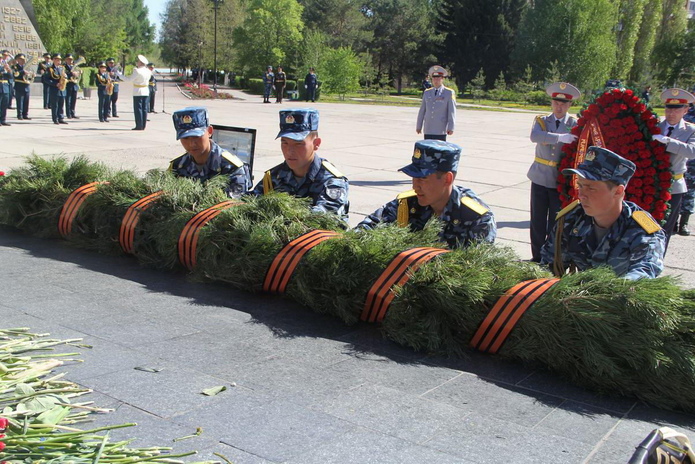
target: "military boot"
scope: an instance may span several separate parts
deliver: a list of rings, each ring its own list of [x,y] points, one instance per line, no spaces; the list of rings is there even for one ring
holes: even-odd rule
[[[685,213],[681,213],[679,227],[678,234],[682,236],[689,236],[690,232],[688,228],[688,221],[691,213],[687,212],[683,212]]]

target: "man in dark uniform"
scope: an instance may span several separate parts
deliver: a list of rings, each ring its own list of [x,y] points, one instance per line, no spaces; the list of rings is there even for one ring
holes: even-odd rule
[[[110,105],[110,99],[108,94],[108,90],[112,82],[108,72],[105,61],[98,64],[98,71],[96,74],[96,78],[98,97],[98,117],[100,122],[108,122],[108,112]]]
[[[470,189],[454,185],[454,181],[460,160],[461,147],[451,143],[435,140],[424,140],[416,142],[411,164],[398,170],[412,177],[413,189],[398,195],[396,199],[383,206],[363,220],[356,228],[368,230],[373,229],[381,223],[396,223],[402,227],[410,226],[411,231],[422,230],[433,217],[439,219],[445,224],[438,237],[451,248],[464,247],[476,242],[484,242],[493,243],[496,237],[496,225],[494,216],[487,205]]]
[[[67,54],[65,58],[65,71],[67,79],[65,105],[65,111],[68,119],[79,119],[75,114],[77,95],[79,88],[78,79],[79,81],[79,71],[73,64],[73,54]]]
[[[654,218],[635,204],[624,200],[626,187],[636,168],[634,163],[604,148],[589,147],[584,160],[576,169],[564,169],[561,174],[578,176],[577,183],[579,198],[558,213],[555,229],[541,251],[541,265],[549,266],[556,276],[562,277],[568,268],[571,272],[606,266],[612,268],[616,274],[630,280],[657,277],[663,269],[666,235]]]
[[[50,109],[49,94],[48,72],[48,68],[51,64],[51,55],[48,53],[44,53],[43,56],[44,61],[38,64],[37,75],[40,76],[43,89],[43,109]]]
[[[328,212],[337,214],[347,221],[349,209],[348,192],[349,187],[347,178],[341,173],[331,163],[317,155],[321,140],[318,134],[319,114],[316,109],[291,109],[280,111],[280,132],[276,138],[281,138],[281,148],[285,161],[266,172],[262,181],[258,183],[251,193],[258,195],[264,195],[273,192],[284,192],[295,197],[312,199],[311,209],[316,212]]]
[[[113,90],[110,96],[110,106],[108,112],[109,117],[119,118],[117,110],[117,103],[119,95],[119,81],[120,79],[119,74],[120,72],[118,68],[115,63],[115,59],[111,57],[106,60],[107,70],[113,83]]]
[[[25,69],[26,57],[23,53],[21,53],[15,56],[16,63],[13,67],[15,82],[15,88],[17,111],[17,120],[32,120],[28,116],[30,92],[30,87],[33,80],[33,74],[29,71]]]
[[[316,91],[318,83],[317,76],[313,67],[309,67],[309,73],[305,77],[304,83],[306,91],[306,96],[305,100],[308,102],[310,100],[315,103],[316,95]]]
[[[275,77],[272,71],[272,66],[267,66],[266,72],[265,72],[263,77],[264,89],[264,99],[263,103],[270,103],[269,99],[273,88],[274,82]]]
[[[171,161],[169,170],[179,177],[186,177],[196,179],[204,182],[215,176],[222,175],[229,177],[226,191],[229,196],[237,197],[249,190],[252,186],[249,166],[241,161],[237,156],[223,149],[211,139],[213,129],[209,122],[207,109],[203,107],[188,107],[173,113],[172,117],[177,134],[177,138],[186,150],[185,154]]]
[[[10,54],[8,50],[3,50],[0,54],[0,125],[5,126],[11,125],[6,121],[7,111],[9,104],[10,85],[9,81],[13,74],[13,71],[9,63],[9,58]]]
[[[277,71],[275,75],[275,81],[274,81],[276,96],[276,103],[282,103],[285,88],[286,84],[286,74],[281,66],[277,66]]]
[[[155,76],[154,63],[147,63],[147,68],[153,73],[149,81],[149,106],[148,113],[157,113],[155,110],[155,99],[157,88],[157,82]]]
[[[52,55],[53,63],[49,67],[47,73],[48,77],[47,79],[49,86],[49,103],[54,124],[68,124],[64,119],[64,107],[66,92],[66,90],[60,88],[61,77],[63,77],[65,70],[62,64],[62,57],[59,53]]]

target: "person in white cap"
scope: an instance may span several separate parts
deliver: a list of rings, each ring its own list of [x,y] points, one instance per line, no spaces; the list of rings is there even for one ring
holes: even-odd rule
[[[453,91],[443,85],[443,80],[448,74],[446,70],[441,66],[435,65],[428,70],[432,80],[432,87],[424,91],[421,106],[417,117],[416,130],[417,134],[421,134],[424,127],[424,139],[433,139],[446,141],[447,135],[452,135],[455,129],[456,111],[455,95]]]
[[[578,138],[570,133],[571,129],[577,125],[577,119],[567,114],[573,102],[580,98],[581,92],[571,84],[559,82],[546,87],[546,92],[551,99],[552,113],[546,116],[537,116],[534,122],[530,136],[531,141],[536,143],[535,158],[527,174],[528,179],[531,180],[530,221],[530,234],[532,257],[532,261],[540,262],[541,257],[540,250],[547,240],[555,224],[555,216],[561,208],[561,202],[557,189],[558,165],[563,145],[574,141]]]
[[[136,66],[130,76],[124,76],[120,73],[118,74],[121,79],[125,81],[129,81],[133,83],[133,106],[136,126],[131,130],[145,130],[147,119],[147,113],[149,106],[149,83],[152,73],[146,66],[148,62],[147,58],[142,55],[138,55]]]
[[[670,237],[673,233],[678,220],[683,194],[688,190],[683,176],[686,171],[686,160],[695,158],[695,125],[684,121],[683,118],[688,111],[688,104],[695,102],[695,96],[685,90],[677,88],[673,88],[662,91],[661,98],[665,105],[665,118],[659,125],[662,134],[652,136],[655,140],[666,145],[666,150],[670,156],[673,179],[671,187],[670,213],[666,220],[664,227],[667,236],[666,245],[667,250]]]

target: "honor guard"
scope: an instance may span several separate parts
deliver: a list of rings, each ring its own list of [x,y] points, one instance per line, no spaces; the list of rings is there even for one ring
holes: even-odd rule
[[[658,126],[661,131],[660,135],[654,135],[653,138],[666,146],[666,152],[670,155],[671,169],[673,179],[671,187],[670,213],[666,220],[664,227],[667,236],[666,245],[667,250],[670,237],[675,231],[684,194],[688,191],[684,176],[687,169],[686,164],[687,160],[695,158],[695,124],[688,123],[683,118],[687,113],[689,104],[695,102],[695,98],[691,93],[679,88],[666,89],[661,94],[661,99],[665,105],[665,118]]]
[[[26,69],[25,70],[26,56],[22,53],[15,55],[16,64],[13,67],[15,83],[15,90],[17,110],[17,120],[30,120],[32,119],[28,116],[30,93],[30,87],[33,80],[33,73]]]
[[[548,265],[556,276],[562,277],[568,269],[572,272],[605,266],[612,268],[616,275],[632,280],[657,277],[663,271],[663,259],[665,250],[666,234],[651,215],[632,202],[624,201],[626,187],[636,168],[635,164],[604,148],[589,147],[584,161],[575,169],[563,169],[562,175],[578,175],[577,186],[579,198],[558,213],[555,229],[541,251],[541,265]]]
[[[455,95],[453,91],[443,85],[443,80],[449,74],[443,67],[436,65],[429,68],[429,73],[432,77],[432,82],[433,86],[423,92],[422,103],[417,117],[416,130],[417,134],[421,134],[424,126],[424,139],[435,139],[445,141],[447,135],[452,135],[455,129],[456,111]]]
[[[107,69],[107,66],[105,62],[98,63],[98,72],[96,73],[96,77],[98,100],[98,117],[100,122],[108,122],[108,112],[110,104],[110,93],[113,84]]]
[[[145,130],[147,121],[147,114],[149,106],[149,81],[152,76],[152,72],[145,66],[149,62],[146,57],[138,54],[135,68],[129,76],[124,76],[121,72],[116,72],[117,77],[122,81],[132,82],[133,86],[133,105],[135,121],[135,127],[131,130]]]
[[[286,84],[286,74],[281,66],[278,66],[275,74],[275,78],[274,83],[276,95],[276,103],[282,103],[285,88]]]
[[[11,91],[10,80],[13,75],[13,71],[9,63],[10,53],[8,50],[2,50],[0,58],[0,125],[5,126],[11,125],[6,121],[7,111],[9,107],[10,95]]]
[[[67,81],[66,87],[65,110],[68,119],[79,119],[75,114],[76,104],[79,87],[78,81],[79,77],[79,72],[73,64],[74,58],[72,54],[66,54],[65,59],[65,70]]]
[[[311,209],[316,212],[327,212],[334,213],[347,220],[349,210],[348,191],[348,179],[331,163],[317,155],[321,140],[318,133],[319,113],[314,109],[290,109],[280,111],[280,132],[276,138],[281,138],[281,148],[285,161],[264,173],[263,180],[257,184],[252,193],[256,195],[264,195],[273,192],[283,192],[295,197],[312,199]]]
[[[173,172],[177,177],[185,177],[199,180],[204,182],[216,176],[221,175],[229,177],[226,193],[232,197],[238,197],[249,190],[252,186],[249,166],[241,161],[237,156],[223,149],[211,139],[213,128],[209,122],[207,109],[203,107],[188,107],[173,113],[172,117],[177,137],[186,151],[186,153],[170,162],[169,171]]]
[[[110,57],[106,60],[107,70],[112,81],[113,85],[112,93],[109,97],[110,100],[108,112],[108,117],[118,118],[117,103],[119,95],[119,82],[120,78],[118,69],[115,63],[115,59],[112,57]]]
[[[531,180],[530,231],[532,261],[540,263],[540,250],[547,240],[555,223],[555,218],[561,207],[561,203],[557,186],[557,180],[559,173],[557,168],[561,155],[563,145],[573,142],[578,138],[570,133],[571,129],[577,125],[577,120],[568,114],[569,109],[574,101],[578,100],[581,95],[580,91],[571,84],[562,82],[552,84],[545,89],[551,100],[552,114],[536,117],[530,135],[530,140],[536,144],[535,158],[526,176]]]
[[[54,124],[68,124],[64,119],[64,108],[66,92],[66,84],[65,69],[62,63],[62,56],[59,54],[53,54],[52,59],[53,63],[49,67],[47,72],[48,76],[49,92],[49,103]]]
[[[313,67],[309,67],[309,73],[305,76],[304,85],[306,92],[305,101],[310,101],[315,102],[316,96],[316,91],[318,84],[317,76]]]
[[[263,76],[264,90],[264,99],[263,103],[270,103],[269,99],[272,91],[275,79],[274,73],[272,71],[272,66],[267,66],[266,71]]]
[[[49,92],[48,73],[48,69],[52,62],[51,59],[51,55],[48,53],[44,53],[43,56],[44,61],[38,64],[37,75],[40,76],[43,89],[43,109],[50,109],[49,100]]]
[[[357,226],[358,229],[372,229],[381,223],[396,223],[402,227],[408,226],[413,231],[422,230],[430,219],[437,218],[444,223],[439,238],[451,248],[464,247],[474,242],[484,242],[493,243],[496,237],[496,225],[494,216],[489,207],[470,189],[453,184],[458,169],[461,147],[451,143],[435,140],[423,140],[415,143],[411,164],[398,170],[411,177],[413,189],[398,195],[396,199],[386,204],[370,215]]]
[[[155,67],[154,63],[148,63],[147,67],[152,74],[148,84],[149,86],[149,106],[148,113],[157,113],[155,110],[155,99],[157,88],[157,82],[154,74],[155,72],[154,67]]]

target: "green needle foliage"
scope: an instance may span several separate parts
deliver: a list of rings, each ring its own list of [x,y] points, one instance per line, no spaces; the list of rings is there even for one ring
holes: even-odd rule
[[[681,290],[676,280],[668,277],[632,282],[618,277],[609,269],[596,269],[565,277],[527,310],[499,352],[500,357],[541,364],[578,384],[600,391],[636,396],[657,406],[695,411],[695,290]],[[370,287],[397,254],[414,247],[442,247],[436,236],[441,225],[435,220],[418,234],[392,225],[367,232],[344,231],[345,224],[333,215],[311,213],[307,201],[280,194],[264,196],[242,198],[236,206],[224,210],[200,230],[196,250],[197,264],[191,275],[196,279],[222,281],[242,290],[261,291],[268,267],[287,243],[314,229],[337,231],[342,234],[320,244],[304,256],[288,284],[286,295],[317,312],[334,315],[350,325],[358,322]],[[55,236],[58,213],[71,190],[93,181],[106,181],[81,207],[69,239],[74,245],[110,253],[122,253],[117,237],[122,219],[130,204],[156,191],[164,192],[150,208],[142,212],[135,234],[135,257],[145,265],[163,269],[183,269],[178,257],[178,239],[187,222],[198,212],[226,200],[222,187],[225,179],[217,178],[206,184],[174,177],[165,172],[151,171],[142,179],[129,172],[114,172],[80,158],[70,163],[62,159],[46,161],[35,157],[0,180],[0,222],[40,236]],[[521,281],[550,277],[550,273],[531,263],[523,262],[509,248],[482,244],[440,255],[423,265],[404,286],[394,289],[395,298],[382,324],[384,335],[399,343],[420,350],[464,354],[474,333],[500,296]]]

